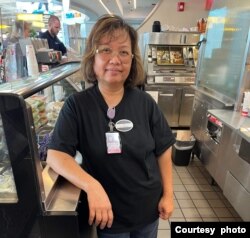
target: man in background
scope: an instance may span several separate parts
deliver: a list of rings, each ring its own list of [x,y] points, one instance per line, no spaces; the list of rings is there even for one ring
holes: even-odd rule
[[[50,50],[51,49],[62,52],[62,55],[65,55],[67,52],[67,50],[64,44],[59,40],[57,36],[61,28],[61,24],[59,19],[57,16],[53,15],[51,15],[48,21],[48,29],[46,32],[42,33],[40,33],[39,37],[43,39],[47,39]]]

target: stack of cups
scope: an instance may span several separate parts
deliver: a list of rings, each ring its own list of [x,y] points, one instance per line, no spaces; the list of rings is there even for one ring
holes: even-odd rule
[[[26,45],[26,51],[27,63],[28,75],[30,76],[34,76],[39,74],[39,70],[37,61],[33,45]]]

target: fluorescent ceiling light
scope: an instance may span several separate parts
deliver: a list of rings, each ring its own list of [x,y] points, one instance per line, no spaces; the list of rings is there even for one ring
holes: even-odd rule
[[[138,8],[137,7],[137,1],[136,0],[132,1],[134,2],[134,9]]]
[[[120,0],[116,0],[117,5],[120,11],[122,16],[123,16],[123,8],[121,3]]]
[[[102,0],[99,0],[99,1],[107,12],[110,14],[111,14],[111,13],[104,3],[103,4]]]

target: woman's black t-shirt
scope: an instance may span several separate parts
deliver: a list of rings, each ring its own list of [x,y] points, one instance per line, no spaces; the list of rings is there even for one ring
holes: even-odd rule
[[[158,203],[162,193],[161,177],[159,171],[157,157],[175,143],[175,139],[162,113],[156,103],[150,95],[143,91],[136,89],[126,89],[122,100],[115,108],[115,116],[113,120],[114,123],[122,119],[127,119],[133,123],[133,128],[126,132],[119,132],[122,145],[122,153],[118,154],[107,154],[105,133],[109,131],[108,124],[110,120],[107,115],[108,107],[96,85],[84,91],[71,95],[66,101],[61,111],[53,133],[53,137],[49,148],[61,151],[67,153],[72,156],[75,156],[77,150],[83,155],[83,168],[100,182],[109,196],[114,214],[114,221],[111,228],[106,228],[106,231],[112,233],[118,233],[130,231],[136,229],[156,220],[159,216],[158,207]]]

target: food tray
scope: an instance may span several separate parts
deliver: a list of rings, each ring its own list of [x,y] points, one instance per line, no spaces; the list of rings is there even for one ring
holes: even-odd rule
[[[157,49],[157,65],[169,65],[170,63],[170,58],[169,47],[163,46],[158,46]]]
[[[170,50],[170,63],[173,64],[179,64],[177,65],[181,64],[180,65],[184,64],[183,53],[182,48],[176,47],[174,48],[173,46]]]

